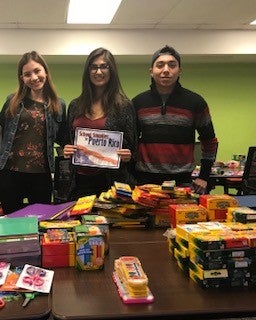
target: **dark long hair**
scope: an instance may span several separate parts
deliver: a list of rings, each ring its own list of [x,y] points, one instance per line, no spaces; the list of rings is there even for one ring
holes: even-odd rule
[[[96,94],[95,88],[90,79],[90,67],[96,58],[103,56],[103,58],[109,66],[110,78],[101,97],[103,108],[105,115],[112,113],[116,113],[120,111],[123,106],[129,104],[129,100],[125,94],[122,88],[119,77],[116,63],[114,57],[110,51],[104,48],[100,47],[92,51],[87,58],[85,63],[83,75],[82,80],[82,92],[77,99],[77,103],[78,107],[76,111],[77,116],[83,115],[86,113],[91,113],[92,104],[99,98]]]
[[[47,75],[46,81],[43,89],[43,93],[44,97],[47,102],[47,106],[51,112],[55,114],[59,113],[61,107],[58,99],[57,94],[51,79],[51,75],[48,67],[45,61],[41,55],[35,51],[31,51],[23,54],[23,55],[18,63],[18,70],[17,74],[19,85],[18,90],[14,94],[10,101],[10,104],[7,110],[7,113],[13,116],[17,111],[19,105],[24,98],[29,96],[30,88],[25,85],[21,77],[24,65],[25,65],[31,60],[36,62],[40,64],[44,68]]]

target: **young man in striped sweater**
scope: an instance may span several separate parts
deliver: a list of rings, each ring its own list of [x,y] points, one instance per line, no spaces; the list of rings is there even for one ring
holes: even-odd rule
[[[139,135],[139,143],[138,156],[136,164],[136,175],[138,185],[149,183],[160,184],[165,180],[176,180],[176,186],[193,185],[195,192],[201,194],[207,192],[207,184],[212,166],[215,160],[218,144],[208,106],[203,97],[196,93],[182,87],[179,81],[181,70],[181,59],[179,54],[173,47],[165,46],[154,53],[150,69],[151,83],[150,90],[141,93],[132,99],[137,116]],[[192,182],[191,174],[195,166],[194,157],[194,150],[196,131],[201,144],[202,155],[201,160],[201,168],[199,176]]]

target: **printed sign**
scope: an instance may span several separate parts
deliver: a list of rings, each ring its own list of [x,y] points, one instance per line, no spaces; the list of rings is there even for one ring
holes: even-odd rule
[[[118,156],[116,151],[122,148],[123,136],[122,132],[115,131],[101,130],[85,128],[76,128],[75,135],[75,139],[74,144],[78,146],[79,148],[75,153],[72,159],[72,163],[75,165],[95,167],[114,168],[119,168],[120,164],[120,157]]]

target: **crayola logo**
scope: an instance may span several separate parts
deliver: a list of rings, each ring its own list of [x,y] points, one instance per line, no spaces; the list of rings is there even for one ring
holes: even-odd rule
[[[217,208],[223,209],[227,209],[225,208],[229,207],[229,202],[225,201],[219,201],[221,202],[217,202]]]
[[[191,212],[186,212],[185,215],[185,217],[191,220],[194,219],[198,218],[199,216],[198,212],[194,211],[189,211]]]

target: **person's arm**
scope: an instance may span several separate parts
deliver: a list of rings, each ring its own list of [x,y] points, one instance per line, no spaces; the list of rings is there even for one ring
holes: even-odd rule
[[[66,132],[66,104],[64,100],[62,99],[60,99],[61,111],[60,118],[60,122],[59,127],[56,138],[56,143],[60,145],[63,148],[66,143],[66,138],[65,140]]]
[[[201,140],[201,147],[202,151],[201,166],[199,175],[199,179],[200,178],[207,181],[211,172],[211,169],[216,159],[217,150],[218,146],[218,141],[216,137],[213,138],[209,140]]]
[[[196,116],[196,128],[199,135],[198,138],[201,144],[201,161],[200,172],[198,178],[194,180],[195,191],[200,191],[197,193],[203,193],[203,188],[206,189],[209,178],[213,164],[216,159],[217,150],[218,146],[218,141],[216,137],[212,120],[208,106],[204,99],[202,99],[202,105],[200,109]]]
[[[196,178],[193,182],[193,186],[196,193],[201,194],[205,193],[207,191],[207,187],[211,170],[212,167],[215,160],[217,151],[218,143],[217,138],[212,138],[211,140],[207,140],[201,141],[202,155],[200,170],[198,178]],[[208,150],[207,154],[204,150]]]
[[[136,154],[138,146],[137,129],[136,115],[132,104],[129,104],[129,105],[125,107],[123,112],[124,116],[124,126],[123,124],[124,130],[123,149],[118,152],[121,156],[121,160],[125,162],[134,161],[136,158]]]
[[[4,104],[0,112],[0,148],[1,146],[2,141],[3,137],[5,124],[6,116],[6,111],[9,105],[11,96],[8,96],[5,103]]]
[[[3,129],[2,131],[2,127],[0,124],[0,148],[1,150],[2,139]]]

